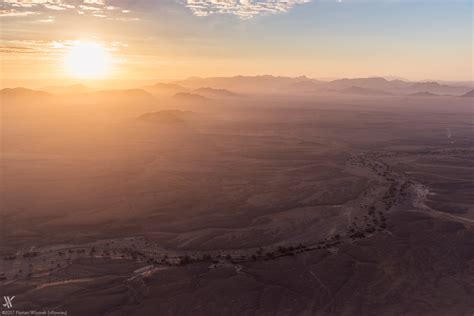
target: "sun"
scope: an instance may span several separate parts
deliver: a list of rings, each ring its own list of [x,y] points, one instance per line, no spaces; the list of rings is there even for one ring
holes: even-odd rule
[[[85,42],[79,41],[70,47],[65,57],[65,66],[69,75],[77,78],[88,79],[99,79],[105,77],[110,68],[111,58],[103,46],[95,42]]]

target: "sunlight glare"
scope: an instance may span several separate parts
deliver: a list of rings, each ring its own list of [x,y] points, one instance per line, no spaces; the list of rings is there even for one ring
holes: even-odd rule
[[[82,42],[78,41],[75,45],[71,46],[65,58],[65,63],[67,71],[71,76],[79,78],[90,79],[96,79],[103,78],[106,74],[110,65],[110,57],[102,45],[94,42]]]

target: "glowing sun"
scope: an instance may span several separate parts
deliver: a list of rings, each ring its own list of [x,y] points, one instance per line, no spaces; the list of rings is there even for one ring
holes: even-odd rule
[[[97,79],[105,77],[109,69],[111,58],[102,45],[94,42],[79,42],[70,47],[65,57],[65,64],[67,72],[72,76],[87,79]]]

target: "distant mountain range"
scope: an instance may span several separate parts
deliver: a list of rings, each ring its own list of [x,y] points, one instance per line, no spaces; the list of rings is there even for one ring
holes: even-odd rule
[[[237,92],[238,93],[259,92],[266,91],[274,91],[283,88],[287,88],[291,85],[303,81],[310,79],[306,77],[298,77],[294,78],[290,77],[278,77],[267,75],[261,76],[246,76],[224,77],[211,77],[207,78],[193,77],[184,80],[176,81],[175,83],[185,87],[196,89],[204,87],[211,87],[215,89],[225,89]]]
[[[357,78],[353,79],[340,79],[328,82],[321,84],[320,88],[325,89],[337,90],[346,89],[352,87],[358,87],[368,89],[381,90],[385,90],[404,89],[409,87],[413,83],[406,82],[399,80],[387,80],[384,78]]]
[[[172,97],[177,100],[199,100],[229,98],[240,97],[245,94],[259,93],[296,94],[302,93],[309,94],[329,94],[379,96],[407,96],[418,97],[455,96],[472,97],[474,93],[472,87],[465,85],[453,85],[431,81],[427,82],[411,82],[398,79],[390,80],[379,77],[369,78],[339,79],[331,81],[324,81],[312,79],[304,76],[300,77],[278,77],[265,75],[267,76],[246,76],[202,78],[194,77],[170,83],[159,83],[138,89],[104,90],[96,91],[83,85],[77,85],[61,87],[46,87],[44,91],[21,88],[7,88],[0,91],[0,97],[13,99],[52,97],[56,95],[72,95],[77,94],[91,98],[109,98],[119,100],[123,98],[147,99],[152,101],[154,97]]]
[[[408,95],[423,92],[441,95],[461,96],[471,90],[470,86],[441,84],[433,81],[427,82],[411,82],[398,79],[390,80],[380,77],[367,78],[341,79],[330,81],[324,81],[312,79],[304,76],[300,77],[250,76],[236,76],[234,77],[221,77],[201,78],[195,77],[175,82],[181,86],[195,89],[201,87],[211,87],[221,89],[228,89],[239,92],[266,92],[297,93],[302,92],[309,93],[340,92],[348,95],[351,91],[355,94],[376,95]]]
[[[34,90],[20,87],[16,88],[7,88],[0,90],[0,97],[3,98],[39,98],[52,96],[48,93],[43,91]]]

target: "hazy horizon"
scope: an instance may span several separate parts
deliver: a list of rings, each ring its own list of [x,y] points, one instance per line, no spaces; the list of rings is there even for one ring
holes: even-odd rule
[[[345,79],[351,80],[358,79],[368,79],[381,78],[390,81],[397,81],[397,80],[414,83],[433,82],[441,84],[447,84],[455,86],[464,85],[470,87],[474,85],[474,81],[468,80],[439,80],[435,79],[413,80],[406,78],[391,76],[376,76],[378,75],[363,77],[334,77],[330,78],[326,77],[310,77],[305,75],[293,76],[281,76],[269,74],[245,75],[238,74],[226,76],[192,76],[180,78],[143,79],[121,80],[118,79],[114,80],[72,79],[59,81],[37,80],[27,80],[23,79],[13,80],[3,80],[0,84],[0,89],[11,88],[25,88],[37,90],[42,90],[53,87],[68,87],[76,85],[83,85],[90,88],[97,89],[125,89],[140,88],[147,85],[151,85],[161,83],[173,83],[194,78],[208,79],[211,78],[222,78],[251,77],[298,78],[305,78],[308,80],[313,80],[325,82],[330,82]]]

